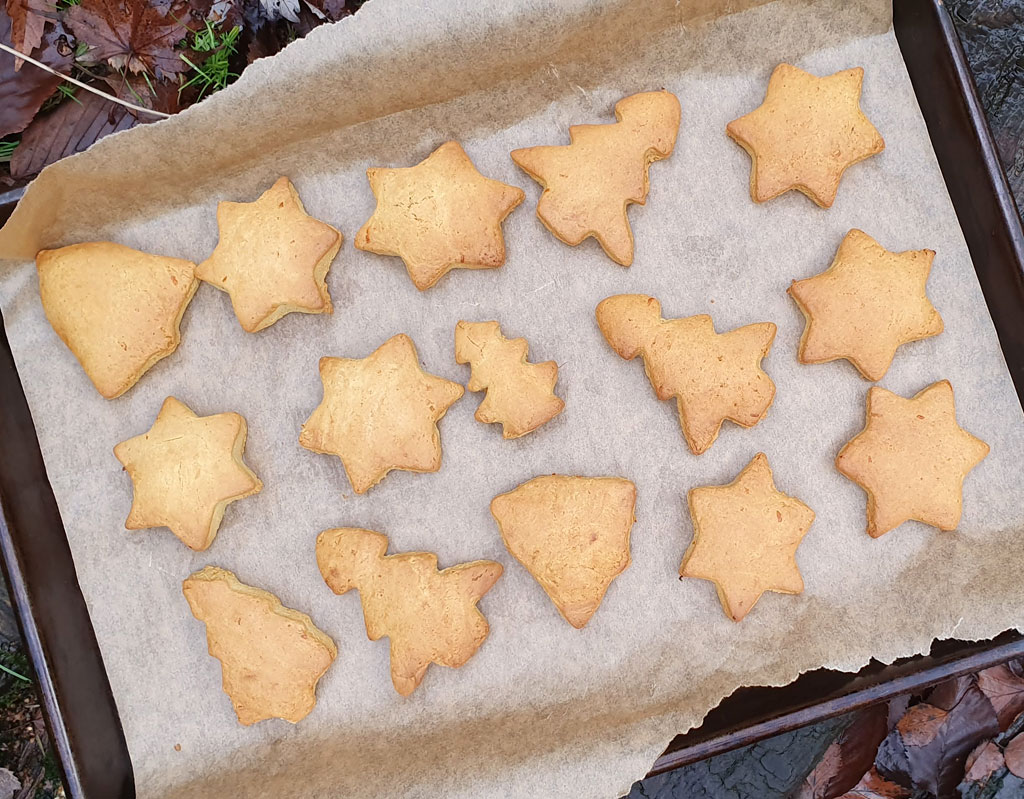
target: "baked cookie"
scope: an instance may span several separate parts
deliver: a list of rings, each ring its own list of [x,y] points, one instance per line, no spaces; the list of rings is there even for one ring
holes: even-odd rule
[[[866,428],[842,448],[836,458],[837,469],[867,492],[867,533],[876,538],[910,520],[916,520],[943,530],[954,530],[959,524],[962,511],[962,486],[966,475],[988,455],[989,445],[963,430],[957,423],[953,389],[948,380],[932,384],[909,400],[876,386],[868,392]]]
[[[197,277],[229,294],[235,314],[244,330],[253,333],[268,327],[288,313],[332,313],[333,309],[326,283],[326,275],[341,246],[343,237],[335,228],[308,215],[293,185],[287,177],[281,177],[254,202],[219,202],[217,210],[219,240],[211,256],[197,266]]]
[[[455,331],[455,355],[457,363],[471,365],[469,391],[487,391],[474,417],[484,424],[499,422],[503,427],[503,438],[510,439],[520,437],[542,425],[562,411],[565,402],[553,392],[559,369],[554,361],[535,364],[527,362],[528,344],[524,338],[509,340],[504,337],[497,322],[472,322],[458,321]]]
[[[315,626],[308,615],[283,606],[276,596],[266,591],[241,583],[232,572],[211,565],[183,580],[183,592],[195,617],[206,624],[209,653],[222,663],[223,690],[231,700],[240,723],[247,726],[269,718],[280,718],[296,724],[314,708],[316,683],[338,655],[334,642]]]
[[[793,282],[788,290],[805,316],[806,324],[800,343],[798,357],[801,363],[814,364],[846,358],[870,381],[880,380],[889,369],[899,345],[936,335],[943,331],[943,321],[927,297],[926,285],[935,253],[931,250],[919,250],[897,253],[888,251],[862,231],[854,229],[843,240],[829,269],[817,276]]]
[[[152,255],[110,242],[91,242],[38,252],[36,259],[40,291],[44,311],[54,330],[75,356],[100,394],[109,400],[118,397],[130,388],[158,361],[172,353],[180,343],[180,320],[198,286],[193,263],[180,259]]]
[[[725,614],[735,621],[741,621],[765,591],[799,595],[803,589],[803,582],[795,560],[796,550],[813,522],[815,513],[802,502],[777,490],[765,455],[759,452],[730,485],[721,486],[700,486],[688,492],[688,504],[694,528],[694,538],[684,556],[679,575],[709,580],[714,583]]]
[[[763,202],[796,188],[825,209],[832,205],[843,173],[851,165],[884,150],[884,140],[859,107],[864,69],[857,67],[820,78],[788,64],[779,64],[772,74],[762,106],[726,125],[727,133],[748,152],[752,160],[750,191],[754,202]]]
[[[242,460],[247,432],[246,420],[238,413],[222,413],[200,418],[184,404],[173,397],[167,397],[150,431],[119,443],[113,452],[131,478],[134,491],[133,503],[125,527],[132,530],[166,526],[192,550],[205,550],[213,543],[228,503],[259,493],[263,484]]]
[[[548,475],[535,478],[492,500],[490,508],[507,549],[541,585],[565,620],[578,629],[584,627],[598,608],[610,584],[630,563],[630,531],[634,521],[636,490],[633,482],[617,477],[592,478],[558,475]]]
[[[652,162],[669,157],[673,150],[680,122],[680,106],[677,98],[665,90],[630,95],[615,104],[615,124],[570,126],[570,145],[540,146],[513,150],[511,158],[544,188],[536,210],[538,218],[560,240],[574,246],[591,236],[596,238],[608,256],[623,266],[629,266],[633,259],[634,241],[627,214],[628,204],[645,204],[649,188],[649,167]]]
[[[655,298],[643,295],[615,295],[604,300],[597,306],[596,317],[602,334],[617,354],[628,361],[641,354],[645,370],[659,400],[676,399],[681,428],[691,451],[698,455],[706,451],[717,438],[723,421],[727,419],[745,427],[752,427],[763,418],[774,398],[775,385],[760,367],[761,360],[768,355],[777,327],[769,322],[752,324],[721,334],[715,332],[711,317],[704,314],[681,319],[662,320],[660,303]]]
[[[510,212],[523,201],[525,195],[521,189],[481,176],[457,141],[450,141],[443,144],[422,162],[411,168],[369,168],[366,175],[378,203],[374,213],[358,232],[355,241],[356,248],[374,253],[402,257],[413,284],[420,290],[428,289],[453,268],[483,269],[500,267],[506,259],[501,224]]]
[[[464,392],[462,385],[423,372],[413,342],[407,335],[399,334],[389,339],[368,357],[361,359],[323,357],[318,364],[324,392],[322,402],[303,425],[299,439],[300,444],[315,453],[338,455],[354,490],[358,494],[365,493],[393,469],[417,472],[436,472],[441,466],[441,445],[437,423]]]
[[[438,571],[436,555],[424,551],[386,555],[388,540],[383,534],[363,529],[341,528],[321,532],[316,541],[316,557],[321,574],[331,590],[340,595],[352,589],[359,590],[368,638],[374,641],[386,636],[390,639],[391,675],[395,690],[404,697],[410,695],[421,682],[429,665],[435,663],[453,668],[460,668],[474,655],[489,634],[488,622],[476,606],[503,573],[501,564],[490,561],[473,561]]]

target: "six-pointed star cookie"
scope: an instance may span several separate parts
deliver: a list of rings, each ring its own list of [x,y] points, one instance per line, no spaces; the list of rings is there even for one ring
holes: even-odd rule
[[[237,413],[222,413],[200,418],[183,403],[173,397],[167,397],[150,431],[120,443],[113,450],[132,480],[134,493],[133,502],[126,524],[127,530],[166,526],[185,544],[195,550],[206,550],[214,540],[228,504],[259,492],[263,484],[242,460],[247,431],[245,419]]]
[[[857,67],[819,78],[788,64],[779,64],[773,72],[761,107],[727,124],[727,133],[750,154],[752,161],[750,189],[753,201],[763,202],[794,188],[801,191],[822,207],[830,207],[834,200],[842,174],[851,165],[883,150],[885,141],[859,108],[864,69]]]
[[[629,203],[645,204],[649,188],[649,166],[654,161],[668,158],[673,151],[680,122],[680,104],[673,94],[663,90],[637,94],[622,99],[615,106],[616,124],[574,125],[569,128],[571,144],[559,146],[538,146],[512,151],[511,158],[544,188],[537,209],[537,217],[559,239],[574,246],[591,236],[596,238],[609,257],[623,266],[632,265],[634,242],[627,214]]]
[[[308,215],[294,187],[286,177],[282,177],[253,203],[219,202],[217,212],[219,241],[211,256],[197,266],[197,277],[228,293],[238,320],[247,332],[257,332],[276,322],[288,312],[332,313],[332,306],[325,280],[327,272],[342,243],[342,235],[333,227]]]
[[[759,452],[731,484],[723,486],[703,486],[692,489],[688,495],[688,504],[694,528],[694,538],[683,558],[679,575],[709,580],[714,583],[726,614],[735,621],[741,621],[765,591],[792,594],[802,593],[803,582],[795,560],[796,550],[814,520],[815,513],[802,502],[777,490],[766,456]]]
[[[769,352],[777,327],[769,322],[752,324],[721,334],[716,333],[710,315],[667,320],[661,318],[661,305],[655,298],[642,295],[617,295],[604,300],[597,306],[596,315],[601,332],[617,354],[628,361],[641,354],[645,370],[658,398],[662,400],[676,398],[681,427],[690,449],[697,455],[706,451],[716,439],[724,420],[728,419],[745,427],[751,427],[760,421],[773,401],[776,386],[760,367],[760,362]]]
[[[842,358],[849,360],[866,379],[877,381],[885,375],[900,345],[935,335],[943,331],[942,318],[929,301],[925,288],[935,253],[931,249],[897,253],[888,251],[862,231],[853,229],[844,239],[829,269],[814,277],[793,282],[788,290],[807,319],[799,348],[799,361],[808,364],[822,363]]]
[[[475,418],[485,424],[500,422],[503,427],[503,438],[510,439],[520,437],[544,424],[563,410],[565,402],[553,393],[559,370],[554,360],[536,364],[527,362],[528,344],[524,338],[509,340],[504,337],[497,322],[474,322],[458,321],[455,333],[455,355],[457,363],[471,364],[471,375],[468,387],[471,392],[486,390],[486,396],[476,411]]]
[[[375,253],[402,257],[413,284],[420,290],[428,289],[453,268],[482,269],[500,267],[506,258],[501,222],[525,197],[523,190],[480,175],[458,142],[448,141],[418,165],[408,168],[369,168],[366,174],[378,204],[372,216],[356,235],[355,248]]]
[[[867,493],[867,533],[877,538],[908,520],[916,520],[943,530],[953,530],[958,526],[962,511],[962,488],[965,477],[989,453],[989,445],[964,430],[957,424],[953,388],[947,380],[934,383],[909,400],[877,386],[870,389],[867,400],[867,422],[864,430],[842,448],[836,458],[836,466],[840,472],[861,486]]]
[[[407,335],[399,334],[391,338],[367,358],[357,359],[324,357],[320,359],[319,368],[323,386],[323,400],[303,426],[299,439],[301,445],[314,452],[337,455],[341,460],[354,491],[359,494],[365,493],[393,469],[420,472],[436,472],[441,466],[441,446],[437,422],[464,392],[462,385],[427,373],[421,368],[413,342]]]

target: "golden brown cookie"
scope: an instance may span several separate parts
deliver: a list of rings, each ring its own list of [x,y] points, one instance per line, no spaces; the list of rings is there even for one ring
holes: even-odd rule
[[[537,216],[557,238],[574,247],[593,235],[611,259],[626,267],[633,262],[634,241],[627,214],[628,204],[645,204],[649,188],[649,166],[654,161],[668,158],[673,150],[680,122],[680,106],[677,98],[666,90],[635,94],[620,100],[615,107],[616,124],[574,125],[569,128],[571,144],[559,146],[539,146],[513,150],[511,158],[544,188],[537,209]]]
[[[774,398],[775,385],[760,367],[761,360],[768,355],[777,327],[769,322],[750,324],[722,334],[716,333],[710,315],[667,320],[661,318],[661,305],[655,298],[642,295],[616,295],[601,301],[596,310],[597,321],[606,340],[622,358],[629,360],[642,355],[646,373],[660,400],[676,399],[682,431],[692,452],[702,454],[717,439],[723,421],[727,419],[745,427],[752,427],[763,418]]]
[[[474,417],[484,424],[499,422],[503,425],[503,438],[510,439],[520,437],[542,425],[562,411],[565,402],[553,393],[559,370],[554,360],[536,364],[527,362],[528,344],[524,338],[509,340],[504,337],[497,322],[472,322],[458,321],[455,331],[455,355],[457,363],[471,365],[469,391],[487,391]]]
[[[213,543],[228,503],[259,493],[263,484],[242,460],[247,432],[245,419],[237,413],[222,413],[200,418],[184,404],[173,397],[167,397],[150,431],[120,443],[113,450],[132,480],[135,497],[125,527],[132,530],[166,526],[184,543],[194,550],[205,550]]]
[[[478,172],[458,142],[450,141],[443,144],[422,162],[411,168],[369,168],[366,174],[378,204],[372,216],[356,235],[355,248],[373,253],[402,257],[413,284],[420,290],[428,289],[453,268],[483,269],[500,267],[506,261],[501,223],[526,196],[521,189],[485,177]]]
[[[788,64],[779,64],[772,73],[765,98],[760,107],[728,124],[727,133],[748,152],[752,160],[750,191],[754,202],[764,202],[794,188],[801,191],[821,207],[829,208],[834,200],[842,174],[851,165],[884,150],[884,140],[859,107],[864,69],[857,67],[820,78]]]
[[[474,655],[489,634],[488,622],[476,606],[503,573],[500,563],[484,560],[464,563],[438,571],[436,555],[424,551],[386,555],[388,540],[383,534],[363,529],[341,528],[322,532],[317,538],[316,555],[320,572],[331,590],[340,595],[352,589],[359,590],[368,638],[374,641],[386,636],[390,639],[391,675],[395,690],[404,697],[410,695],[421,682],[429,665],[435,663],[453,668],[460,668]]]
[[[436,472],[441,466],[441,445],[437,423],[465,391],[461,385],[427,373],[421,368],[413,342],[407,335],[399,334],[389,339],[368,357],[361,359],[322,357],[318,363],[324,392],[322,402],[303,425],[299,440],[302,446],[317,453],[338,455],[354,490],[358,494],[365,493],[393,469],[417,472]]]
[[[296,724],[314,708],[316,684],[338,654],[334,642],[315,626],[308,615],[283,606],[276,596],[266,591],[241,583],[232,572],[211,565],[183,580],[183,592],[195,617],[206,624],[209,653],[222,663],[223,689],[230,698],[240,723],[247,726],[269,718],[280,718]]]
[[[36,259],[42,304],[47,317],[55,331],[76,357],[100,394],[109,399],[118,397],[130,388],[158,361],[172,353],[180,343],[180,320],[198,286],[193,263],[180,259],[152,255],[110,242],[91,242],[38,252]]]
[[[342,243],[342,235],[333,227],[308,215],[294,187],[288,178],[282,176],[254,202],[219,202],[217,210],[219,241],[210,257],[197,266],[197,277],[230,295],[233,308],[240,323],[247,332],[256,332],[270,326],[288,313],[332,313],[333,309],[326,283],[326,275]]]
[[[803,589],[803,582],[795,560],[796,550],[813,522],[815,513],[802,502],[777,490],[766,456],[760,452],[729,485],[721,486],[700,486],[688,492],[688,504],[694,528],[694,538],[684,556],[679,575],[709,580],[714,583],[721,603],[727,615],[735,621],[741,621],[765,591],[799,595]]]
[[[935,253],[931,250],[919,250],[897,253],[888,251],[862,231],[854,229],[843,240],[829,269],[817,276],[793,282],[788,290],[805,316],[806,324],[800,343],[798,356],[801,363],[814,364],[846,358],[870,381],[880,380],[889,369],[899,345],[936,335],[943,331],[943,320],[926,295],[926,285]]]
[[[610,584],[630,563],[630,531],[634,521],[636,490],[633,482],[617,477],[590,478],[560,475],[548,475],[535,478],[492,500],[490,507],[506,547],[540,584],[565,619],[576,628],[584,627],[598,608]]]
[[[870,389],[867,399],[867,419],[865,429],[842,448],[836,458],[837,469],[867,492],[867,533],[877,538],[908,520],[916,520],[943,530],[954,530],[959,524],[962,511],[962,486],[966,475],[988,455],[989,445],[963,430],[957,423],[953,389],[948,380],[935,383],[908,399],[876,386]]]

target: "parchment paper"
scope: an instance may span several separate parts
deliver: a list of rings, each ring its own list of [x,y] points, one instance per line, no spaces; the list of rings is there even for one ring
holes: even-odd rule
[[[773,3],[727,15],[741,4],[600,0],[451,3],[375,0],[356,15],[253,65],[236,85],[172,120],[120,134],[44,171],[0,236],[0,304],[120,712],[142,797],[271,796],[616,797],[642,776],[667,742],[741,684],[783,684],[815,666],[847,669],[925,651],[934,637],[982,638],[1024,624],[1021,464],[1024,459],[1024,423],[882,0]],[[293,178],[309,212],[342,229],[347,240],[328,277],[334,316],[291,315],[256,336],[241,331],[225,295],[203,285],[184,318],[182,346],[118,401],[103,401],[43,318],[31,257],[39,247],[106,238],[159,253],[201,260],[216,244],[215,201],[253,199],[282,173]],[[795,354],[803,320],[785,287],[827,267],[844,233],[859,226],[892,250],[930,247],[938,252],[928,291],[947,324],[943,335],[902,348],[882,385],[907,396],[944,377],[953,381],[961,424],[993,445],[991,455],[966,479],[963,524],[952,534],[910,523],[876,541],[865,535],[865,495],[832,466],[838,448],[862,428],[867,384],[848,363],[799,366]],[[453,362],[453,331],[457,320],[499,320],[508,336],[527,336],[534,360],[557,359],[566,411],[539,431],[514,442],[472,419],[481,395],[466,395],[441,422],[444,462],[437,474],[394,473],[365,496],[352,496],[338,460],[306,451],[297,442],[300,425],[321,399],[316,360],[323,355],[363,357],[396,332],[410,333],[429,372],[465,382],[469,370]],[[334,597],[316,571],[313,540],[321,530],[343,524],[385,531],[394,550],[434,550],[443,566],[483,557],[503,562],[506,574],[481,603],[492,635],[461,671],[434,666],[412,698],[402,700],[390,686],[387,643],[367,641],[357,594]],[[698,459],[686,449],[672,403],[657,402],[638,362],[625,363],[603,342],[592,315],[601,298],[626,291],[657,295],[668,317],[710,312],[719,330],[768,319],[779,327],[766,367],[778,388],[767,418],[750,431],[727,425],[716,444]],[[659,87],[678,94],[684,115],[675,154],[652,167],[649,203],[630,212],[637,245],[633,268],[615,266],[592,240],[574,249],[554,239],[533,216],[539,190],[507,157],[513,147],[567,142],[568,124],[611,121],[613,103],[626,94]],[[508,263],[498,271],[455,271],[426,293],[415,291],[399,261],[353,250],[350,239],[375,206],[363,172],[370,165],[412,166],[449,138],[460,140],[483,174],[524,187],[528,200],[505,223]],[[639,486],[631,566],[613,585],[586,630],[570,629],[532,578],[505,551],[487,507],[491,498],[536,475],[551,472],[626,476]],[[320,683],[318,707],[297,727],[278,720],[240,728],[220,687],[220,669],[180,591],[182,578],[212,562],[307,612],[339,644],[339,658]],[[851,168],[828,212],[795,192],[759,207],[748,198],[749,157],[724,134],[725,123],[760,104],[771,69],[784,60],[823,75],[858,64],[866,68],[862,106],[887,140],[885,152]],[[148,429],[166,395],[178,396],[201,415],[234,409],[249,420],[248,462],[266,484],[262,494],[230,506],[216,543],[205,553],[191,553],[167,531],[125,532],[131,485],[110,450],[118,441]],[[758,450],[768,453],[779,488],[810,504],[818,516],[797,556],[807,587],[799,597],[768,594],[740,625],[727,620],[709,582],[676,579],[680,559],[692,535],[684,494],[695,485],[729,482]]]

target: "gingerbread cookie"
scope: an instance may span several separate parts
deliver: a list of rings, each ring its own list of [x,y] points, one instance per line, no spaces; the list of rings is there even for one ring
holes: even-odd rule
[[[509,340],[504,337],[497,322],[472,322],[458,321],[455,332],[455,355],[457,363],[471,365],[471,375],[468,387],[471,392],[486,390],[486,396],[476,411],[475,418],[485,424],[500,422],[503,427],[503,437],[507,439],[520,437],[542,425],[562,411],[565,402],[553,393],[559,370],[554,361],[535,364],[527,362],[528,344],[524,338]]]
[[[206,550],[215,539],[227,504],[258,493],[263,484],[242,460],[247,432],[245,419],[237,413],[222,413],[200,418],[184,404],[173,397],[167,397],[150,431],[120,443],[114,449],[114,453],[131,478],[134,490],[133,502],[125,527],[132,530],[166,526],[192,550]]]
[[[537,477],[492,500],[490,508],[507,549],[541,585],[565,620],[578,629],[584,627],[598,608],[610,584],[630,563],[630,531],[634,521],[636,490],[633,482],[617,477],[591,478],[559,475]]]
[[[183,580],[183,592],[195,617],[206,624],[209,653],[221,662],[224,690],[230,699],[240,723],[247,726],[269,718],[280,718],[296,724],[314,708],[316,683],[338,655],[334,642],[315,626],[308,615],[283,606],[276,596],[266,591],[241,583],[232,572],[211,565]]]
[[[727,133],[749,153],[752,161],[750,184],[751,196],[755,202],[763,202],[792,189],[798,189],[820,206],[828,209],[833,203],[841,177],[849,166],[884,150],[884,140],[859,107],[864,69],[857,67],[820,78],[787,64],[779,64],[772,73],[765,98],[760,107],[728,124]]]
[[[870,381],[880,380],[886,373],[900,345],[935,335],[943,331],[943,321],[927,297],[926,285],[935,253],[931,249],[897,253],[888,251],[862,231],[854,229],[843,240],[829,269],[814,277],[793,282],[788,290],[807,319],[798,354],[801,363],[813,364],[846,358]]]
[[[571,145],[539,146],[514,150],[511,158],[544,188],[537,209],[537,216],[557,238],[574,247],[593,235],[611,259],[624,266],[632,264],[634,244],[626,209],[630,203],[645,204],[649,189],[649,167],[652,162],[670,157],[673,150],[680,122],[680,106],[677,98],[665,90],[635,94],[620,100],[615,107],[616,124],[574,125],[569,130]]]
[[[40,293],[44,310],[54,330],[75,356],[100,394],[109,399],[116,398],[133,386],[146,371],[177,348],[180,342],[180,320],[198,286],[194,264],[181,259],[152,255],[110,242],[94,242],[41,251],[36,256]]]
[[[523,201],[525,195],[521,189],[481,176],[457,141],[450,141],[443,144],[422,162],[411,168],[369,168],[366,175],[378,203],[373,215],[356,235],[355,248],[373,253],[402,257],[413,284],[420,290],[428,289],[453,268],[484,269],[500,267],[506,259],[501,224],[510,212]]]
[[[441,445],[437,423],[465,391],[461,385],[427,373],[421,368],[413,342],[407,335],[399,334],[389,339],[368,357],[361,359],[322,357],[318,363],[324,392],[322,402],[303,425],[299,440],[302,446],[317,453],[338,455],[354,490],[358,494],[365,493],[393,469],[417,472],[436,472],[441,466]]]
[[[680,576],[700,578],[713,582],[726,615],[736,621],[742,620],[765,591],[799,595],[803,589],[803,582],[795,560],[796,550],[813,522],[815,513],[802,502],[777,490],[765,455],[759,452],[730,485],[721,486],[700,486],[688,492],[688,504],[694,528],[694,538],[684,556],[680,569]]]
[[[270,326],[288,313],[332,313],[333,309],[326,283],[326,275],[342,244],[342,235],[333,227],[308,215],[294,187],[288,178],[281,177],[254,202],[219,202],[217,210],[219,241],[211,256],[197,266],[197,277],[229,294],[236,316],[245,331],[256,332]]]
[[[943,530],[954,530],[959,524],[962,511],[962,485],[967,474],[987,456],[990,446],[961,428],[957,422],[953,390],[949,382],[945,380],[932,384],[909,400],[877,386],[870,389],[867,399],[867,421],[864,430],[844,446],[836,457],[837,469],[867,492],[867,533],[877,538],[908,520],[916,520]]]
[[[752,427],[762,419],[774,399],[775,385],[760,367],[761,360],[768,355],[777,327],[769,322],[750,324],[722,334],[716,333],[710,315],[667,320],[661,318],[661,305],[655,298],[642,295],[617,295],[600,302],[596,312],[598,324],[606,340],[622,358],[629,360],[642,355],[646,373],[660,400],[676,399],[682,431],[692,452],[702,454],[717,439],[723,421],[727,419],[745,427]]]
[[[503,566],[490,560],[464,563],[438,571],[436,555],[424,551],[386,555],[388,540],[383,534],[363,529],[341,528],[322,532],[317,538],[316,555],[320,572],[331,590],[340,595],[352,589],[359,590],[368,638],[374,642],[385,636],[390,639],[391,675],[395,690],[404,697],[410,695],[421,682],[429,665],[435,663],[453,668],[460,668],[474,655],[489,634],[488,623],[476,605],[502,574]]]

